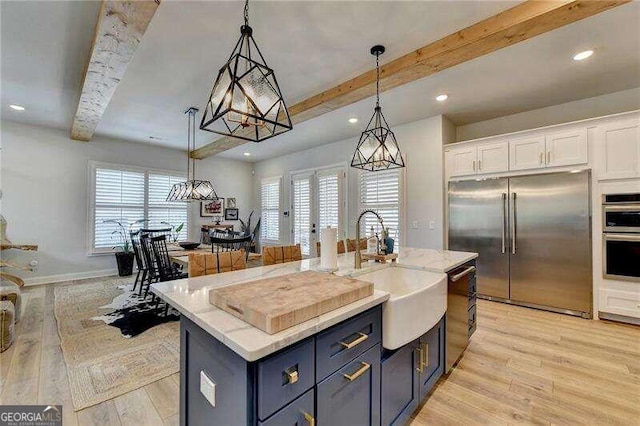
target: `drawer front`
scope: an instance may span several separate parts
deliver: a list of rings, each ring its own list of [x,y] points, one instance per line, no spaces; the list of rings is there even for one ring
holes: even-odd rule
[[[380,305],[354,318],[337,325],[326,331],[319,334],[316,338],[316,375],[319,382],[367,350],[381,341],[381,331],[382,311]]]
[[[314,355],[315,356],[313,337],[284,351],[258,363],[258,418],[264,420],[280,408],[296,398],[315,385]]]
[[[317,426],[368,426],[380,424],[380,345],[377,344],[317,385]]]
[[[315,393],[313,388],[275,414],[265,421],[258,422],[258,426],[297,426],[310,425],[315,422]]]
[[[475,303],[468,311],[468,335],[470,338],[475,331],[476,329],[476,308]]]

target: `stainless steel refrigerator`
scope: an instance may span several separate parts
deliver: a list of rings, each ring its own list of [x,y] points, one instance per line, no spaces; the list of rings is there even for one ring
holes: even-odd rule
[[[477,288],[479,297],[586,317],[592,317],[592,279],[590,171],[580,171],[453,182],[449,183],[449,249],[478,252],[477,269]]]

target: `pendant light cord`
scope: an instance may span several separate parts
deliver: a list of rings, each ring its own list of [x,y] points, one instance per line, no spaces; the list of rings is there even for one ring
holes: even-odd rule
[[[190,172],[191,160],[190,156],[191,144],[191,112],[188,112],[188,136],[187,157],[187,182],[190,178]]]
[[[376,66],[377,70],[376,85],[376,107],[379,107],[379,86],[380,74],[379,59],[379,55],[380,54],[376,53]]]
[[[244,22],[245,26],[248,26],[249,24],[249,1],[247,0],[245,0],[244,13]]]

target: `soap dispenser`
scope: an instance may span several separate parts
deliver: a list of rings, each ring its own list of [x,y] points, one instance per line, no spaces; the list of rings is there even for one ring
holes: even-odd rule
[[[375,254],[377,253],[378,245],[378,239],[375,235],[373,226],[371,226],[371,233],[368,239],[367,240],[367,253],[370,254]]]

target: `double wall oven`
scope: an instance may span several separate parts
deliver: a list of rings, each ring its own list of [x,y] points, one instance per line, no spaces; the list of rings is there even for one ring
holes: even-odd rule
[[[603,264],[604,278],[617,280],[640,281],[640,193],[633,194],[603,194]]]

